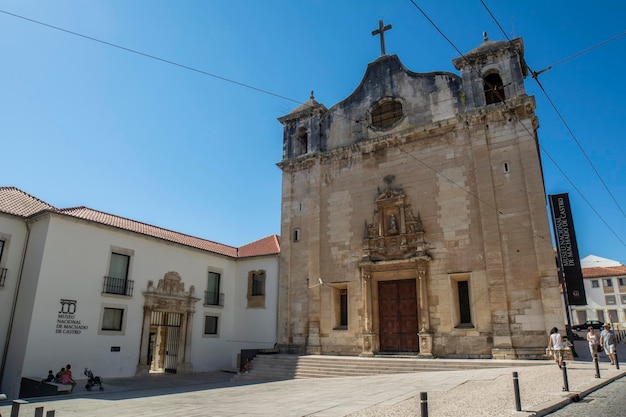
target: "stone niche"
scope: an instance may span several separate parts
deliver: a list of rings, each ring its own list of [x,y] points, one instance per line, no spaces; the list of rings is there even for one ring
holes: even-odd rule
[[[371,222],[365,222],[365,226],[363,242],[363,260],[372,262],[419,257],[427,255],[427,245],[424,239],[424,232],[419,213],[415,218],[411,206],[407,201],[407,197],[402,187],[391,187],[392,178],[386,178],[387,186],[383,191],[379,190],[379,194],[375,201],[376,207]]]

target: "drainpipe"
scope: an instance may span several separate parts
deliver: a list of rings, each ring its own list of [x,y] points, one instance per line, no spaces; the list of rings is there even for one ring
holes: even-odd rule
[[[17,302],[21,283],[25,260],[26,253],[29,241],[30,233],[30,227],[27,218],[24,223],[27,231],[18,276],[11,309],[10,316],[3,353],[2,360],[0,367],[0,388],[1,386],[4,375],[7,358],[7,354],[9,349],[12,329],[14,321]]]

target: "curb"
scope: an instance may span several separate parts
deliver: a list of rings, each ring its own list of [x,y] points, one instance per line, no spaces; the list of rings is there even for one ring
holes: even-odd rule
[[[626,371],[623,371],[618,374],[610,378],[599,381],[590,385],[590,387],[582,391],[576,392],[571,392],[565,395],[564,399],[549,401],[538,405],[538,411],[528,411],[525,415],[533,417],[542,417],[554,412],[572,403],[580,401],[580,400],[599,389],[617,380],[626,376]],[[521,415],[523,414],[519,413],[517,414]]]

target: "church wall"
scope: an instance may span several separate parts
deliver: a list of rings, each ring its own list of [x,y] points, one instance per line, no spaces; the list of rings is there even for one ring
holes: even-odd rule
[[[255,258],[248,259],[239,267],[235,259],[60,215],[53,215],[49,220],[34,222],[34,229],[46,227],[45,234],[35,234],[29,245],[29,258],[25,270],[24,299],[31,298],[31,303],[18,310],[17,332],[12,344],[10,363],[15,363],[11,376],[19,385],[19,376],[45,376],[49,368],[55,371],[70,362],[76,378],[83,378],[82,371],[86,366],[102,377],[122,377],[135,375],[139,361],[144,309],[144,292],[148,287],[148,281],[153,281],[154,287],[170,270],[179,273],[186,292],[194,285],[197,299],[192,322],[191,357],[186,361],[192,363],[194,372],[212,371],[235,366],[239,350],[243,348],[272,348],[275,337],[275,322],[267,322],[269,316],[275,317],[276,307],[275,295],[268,296],[265,312],[246,315],[238,304],[245,304],[247,287],[240,285],[239,280],[247,279],[247,268],[267,270],[269,287],[274,293],[278,262],[271,256],[256,263]],[[102,293],[104,278],[108,273],[110,254],[113,249],[117,251],[124,250],[131,254],[129,279],[134,281],[134,289],[131,297]],[[207,275],[209,270],[221,274],[220,292],[224,294],[224,306],[203,306],[204,293],[207,289]],[[101,331],[103,307],[124,308],[124,325],[121,332]],[[74,332],[66,332],[60,313],[63,299],[75,300]],[[204,315],[218,316],[218,335],[204,335]],[[179,347],[179,355],[183,355],[183,346]],[[247,321],[245,325],[236,319]],[[38,256],[41,262],[34,262]]]
[[[366,139],[375,139],[383,137],[389,132],[376,129],[367,128],[370,124],[368,115],[373,105],[383,98],[398,97],[404,97],[403,103],[406,117],[394,128],[395,131],[410,130],[419,127],[428,126],[454,117],[459,101],[460,84],[457,76],[447,73],[415,74],[411,77],[406,75],[402,66],[398,61],[388,73],[367,73],[360,87],[366,84],[367,88],[359,88],[348,98],[330,109],[326,124],[327,131],[323,133],[327,144],[326,149],[330,150],[345,146]],[[388,89],[388,83],[394,86],[393,91]]]
[[[526,95],[524,85],[523,44],[521,40],[491,42],[485,37],[483,44],[463,57],[453,61],[463,78],[447,73],[415,74],[404,68],[396,56],[383,56],[370,64],[359,86],[350,96],[328,110],[311,99],[307,114],[302,107],[280,119],[287,133],[311,123],[313,111],[321,123],[321,146],[295,159],[285,158],[279,165],[283,171],[283,237],[299,228],[305,241],[283,244],[281,255],[281,290],[288,288],[288,297],[281,299],[287,307],[282,334],[289,343],[304,346],[309,353],[371,354],[377,352],[378,312],[377,285],[381,280],[416,279],[420,333],[428,354],[446,357],[538,357],[544,351],[546,332],[561,315],[548,220],[536,132],[535,99]],[[415,241],[416,236],[388,227],[396,208],[382,204],[408,204],[413,215],[420,216],[426,247],[407,254],[402,247],[401,237]],[[467,282],[471,323],[460,323],[458,282]],[[348,327],[337,328],[338,294],[343,291],[348,297]],[[497,75],[495,86],[486,83],[483,77]],[[295,204],[307,200],[304,211],[294,211]],[[400,189],[403,203],[395,197]]]
[[[415,133],[409,134],[401,149],[385,148],[361,155],[354,154],[321,163],[320,198],[311,205],[320,207],[320,260],[321,275],[328,283],[348,281],[351,309],[351,337],[346,337],[346,332],[333,331],[332,300],[323,294],[332,290],[323,289],[320,309],[323,313],[320,328],[323,348],[344,353],[358,351],[359,346],[346,341],[356,338],[361,324],[358,313],[361,301],[358,265],[362,251],[363,223],[371,219],[377,187],[383,187],[381,176],[392,174],[408,195],[415,213],[419,212],[432,244],[428,300],[433,330],[443,335],[434,340],[442,356],[461,356],[490,357],[493,343],[493,322],[512,316],[514,321],[505,325],[507,334],[514,333],[524,340],[513,343],[544,345],[545,326],[540,287],[543,278],[537,274],[537,258],[529,214],[531,197],[534,211],[541,204],[535,200],[542,196],[542,184],[531,186],[538,178],[526,179],[523,167],[525,159],[536,159],[535,140],[527,135],[523,152],[513,123],[507,122],[502,126],[491,124],[491,129],[499,132],[494,139],[485,133],[470,136],[463,130],[410,139]],[[457,272],[467,272],[471,274],[472,312],[475,328],[470,330],[454,329],[454,308],[451,275]],[[419,159],[442,174],[438,175],[415,161],[410,155],[417,155]],[[511,172],[505,174],[502,165],[506,162]],[[306,176],[308,183],[314,178],[309,170]],[[499,217],[494,207],[508,215]],[[539,265],[547,274],[552,268]],[[500,340],[511,341],[510,335]],[[516,192],[528,188],[528,193]]]

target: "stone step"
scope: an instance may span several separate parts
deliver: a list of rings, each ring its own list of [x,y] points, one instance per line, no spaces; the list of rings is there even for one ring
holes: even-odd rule
[[[470,360],[438,359],[422,359],[402,357],[378,357],[368,358],[343,356],[279,354],[261,354],[254,357],[252,369],[248,374],[238,375],[234,379],[263,379],[270,380],[351,376],[362,376],[414,372],[425,372],[459,370],[503,367],[543,365],[551,362],[539,360]]]

